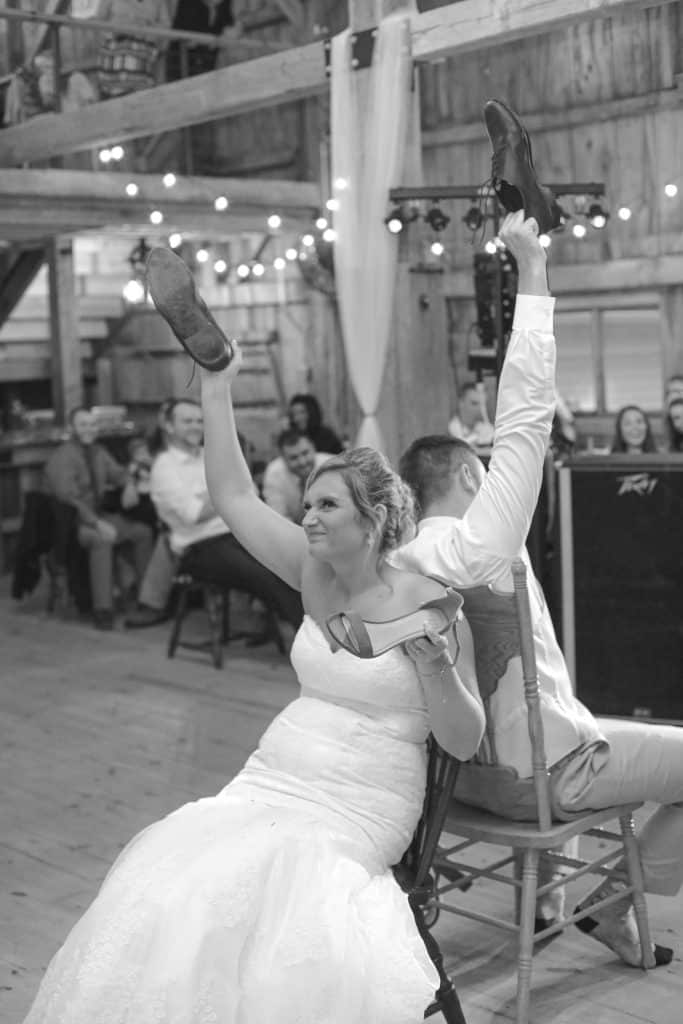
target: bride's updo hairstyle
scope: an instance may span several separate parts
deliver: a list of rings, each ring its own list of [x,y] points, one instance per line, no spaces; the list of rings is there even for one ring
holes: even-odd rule
[[[415,506],[412,492],[381,453],[369,447],[358,447],[331,457],[320,466],[313,470],[307,481],[307,488],[327,472],[339,473],[346,485],[360,516],[370,524],[374,533],[380,535],[379,553],[383,554],[399,546],[413,536],[416,522]],[[377,510],[378,504],[386,508],[386,519],[383,524]]]

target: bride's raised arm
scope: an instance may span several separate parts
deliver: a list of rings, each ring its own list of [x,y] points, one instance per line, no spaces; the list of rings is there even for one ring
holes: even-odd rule
[[[217,372],[200,370],[204,430],[206,479],[210,496],[216,512],[221,516],[239,541],[255,558],[295,589],[301,589],[302,566],[308,547],[303,529],[270,508],[256,494],[250,472],[240,447],[234,415],[231,392],[232,381],[238,371],[241,358],[237,344],[235,358],[227,369]]]

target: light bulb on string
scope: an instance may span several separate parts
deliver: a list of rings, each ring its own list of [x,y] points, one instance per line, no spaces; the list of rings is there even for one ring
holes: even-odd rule
[[[627,206],[622,206],[617,210],[617,215],[619,219],[625,222],[631,218],[632,214],[631,209]]]
[[[276,230],[280,227],[282,222],[281,217],[277,214],[271,214],[267,219],[267,223],[268,227],[272,230]]]
[[[286,250],[285,254],[286,260],[293,261],[297,259],[298,253],[296,249],[291,247]]]
[[[163,176],[162,181],[164,187],[168,188],[172,188],[176,183],[177,179],[175,173],[169,172]]]
[[[174,232],[169,235],[168,243],[169,241],[169,246],[173,249],[179,248],[182,243],[183,239],[181,234],[177,232]]]
[[[214,207],[217,212],[222,212],[228,208],[229,204],[228,198],[223,195],[219,195],[214,201]]]
[[[437,240],[436,240],[431,243],[430,248],[431,253],[436,256],[442,256],[445,250],[443,243]]]
[[[220,258],[215,261],[213,266],[214,272],[218,275],[224,275],[227,271],[228,268],[227,263],[224,259]]]
[[[301,241],[303,245],[309,247],[313,245],[315,241],[313,235],[308,233],[303,235]]]
[[[490,239],[486,243],[484,247],[486,252],[490,255],[494,255],[498,252],[497,246],[494,240]]]
[[[137,304],[144,301],[145,295],[145,289],[141,282],[136,278],[131,278],[125,285],[122,292],[124,298],[128,303]]]
[[[246,280],[250,275],[250,269],[248,265],[244,263],[238,265],[236,272],[238,277],[243,280]]]
[[[324,241],[330,243],[335,241],[337,237],[337,232],[332,228],[326,228],[324,231],[322,236]]]
[[[678,186],[673,183],[667,183],[664,187],[665,194],[668,198],[672,198],[676,196],[678,192]]]
[[[208,250],[204,247],[200,247],[196,253],[196,261],[201,264],[203,264],[207,262],[209,258],[209,254]]]
[[[587,228],[582,224],[578,223],[573,226],[572,231],[573,235],[578,239],[584,238],[587,233]]]
[[[273,264],[274,269],[280,271],[284,269],[286,265],[286,261],[283,257],[279,256],[274,259]]]
[[[100,150],[98,155],[100,162],[105,164],[110,163],[112,159],[111,151],[109,148],[105,148]]]
[[[321,216],[316,219],[315,225],[318,230],[323,231],[328,227],[328,223],[327,219]]]
[[[159,210],[154,210],[150,212],[149,218],[150,222],[155,225],[160,225],[164,220],[163,213]]]
[[[545,248],[549,248],[552,241],[551,236],[545,233],[541,233],[538,237],[540,245]]]
[[[328,211],[334,212],[338,210],[340,205],[338,199],[334,198],[329,198],[326,202],[325,206]]]
[[[125,191],[128,196],[132,198],[137,196],[139,192],[139,186],[134,182],[128,182],[125,188]]]
[[[334,182],[334,189],[337,191],[345,191],[348,187],[348,180],[342,177],[337,177]]]
[[[263,276],[265,272],[265,268],[263,264],[259,262],[255,262],[252,267],[252,272],[254,276],[259,277]]]
[[[115,161],[119,161],[124,158],[125,152],[123,146],[117,144],[111,148],[110,153],[111,160]]]

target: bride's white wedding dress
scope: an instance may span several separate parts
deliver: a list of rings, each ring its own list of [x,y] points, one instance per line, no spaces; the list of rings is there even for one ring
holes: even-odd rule
[[[240,774],[217,795],[188,804],[139,833],[116,859],[97,897],[51,962],[25,1024],[417,1024],[438,986],[438,978],[415,927],[411,911],[390,870],[406,849],[420,814],[424,795],[428,720],[421,686],[411,660],[396,648],[373,660],[360,660],[342,649],[333,653],[317,623],[307,615],[293,645],[292,660],[301,684],[301,695],[274,720]]]

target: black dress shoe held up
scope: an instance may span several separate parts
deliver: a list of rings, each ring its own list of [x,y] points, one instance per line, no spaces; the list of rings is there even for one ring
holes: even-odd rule
[[[496,99],[487,101],[484,107],[484,116],[486,127],[493,149],[491,176],[494,190],[501,204],[508,213],[523,209],[526,217],[535,217],[541,233],[546,233],[560,225],[561,211],[551,191],[538,183],[534,168],[529,137],[517,115],[501,101]]]
[[[218,325],[198,293],[191,273],[185,262],[171,250],[163,247],[154,247],[147,260],[146,275],[148,288],[158,311],[168,323],[176,337],[194,360],[205,369],[215,372],[224,369],[233,358],[234,348]]]

